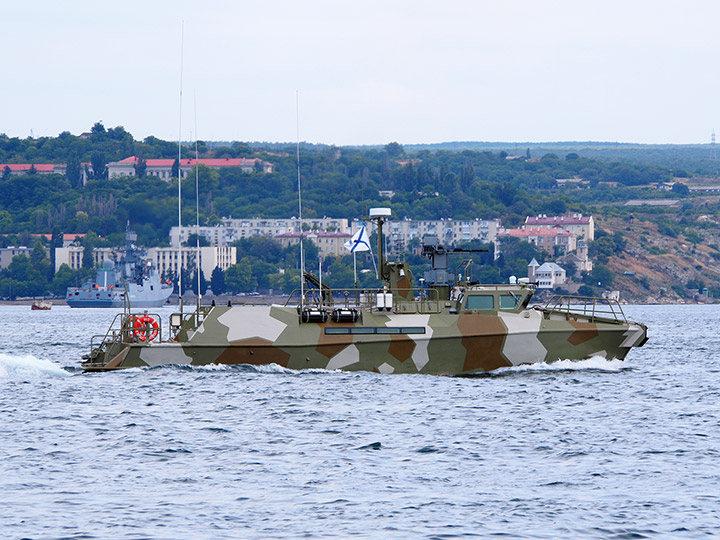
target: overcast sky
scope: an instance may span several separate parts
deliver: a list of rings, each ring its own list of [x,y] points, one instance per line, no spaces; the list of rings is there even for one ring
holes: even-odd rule
[[[709,143],[713,128],[720,132],[720,2],[716,0],[651,1],[413,0],[276,0],[207,0],[203,2],[152,0],[72,0],[3,0],[0,10],[3,73],[0,83],[0,132],[12,136],[54,136],[65,130],[77,135],[101,120],[107,128],[122,125],[139,140],[149,135],[177,141],[181,121],[183,140],[197,135],[203,140],[296,141],[296,94],[298,97],[300,140],[338,145],[467,141],[543,142],[550,141],[612,141],[646,143]],[[181,54],[183,99],[180,107]]]

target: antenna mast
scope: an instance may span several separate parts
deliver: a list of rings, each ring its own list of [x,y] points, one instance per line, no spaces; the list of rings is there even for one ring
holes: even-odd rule
[[[201,303],[201,276],[200,243],[199,238],[200,234],[199,221],[199,178],[198,155],[197,115],[196,110],[196,97],[194,92],[194,110],[195,132],[195,147],[196,161],[195,166],[196,200],[196,261],[197,283],[197,307],[198,313]]]
[[[300,163],[299,140],[299,93],[296,89],[296,149],[297,171],[298,198],[300,238],[299,243],[300,248],[301,290],[300,308],[302,312],[304,302],[304,263],[303,240],[302,215],[301,182]]]
[[[182,232],[182,211],[181,188],[181,160],[182,116],[182,93],[183,71],[184,28],[184,19],[181,26],[180,76],[179,105],[179,125],[178,148],[178,259],[177,263],[178,277],[178,301],[181,314],[183,305],[182,298],[183,293],[182,288],[182,244],[181,240]]]

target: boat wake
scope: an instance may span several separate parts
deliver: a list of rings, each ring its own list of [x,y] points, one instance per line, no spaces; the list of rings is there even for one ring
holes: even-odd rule
[[[72,375],[60,366],[52,361],[45,359],[40,359],[31,355],[11,355],[0,353],[0,379],[17,380],[39,379],[51,377],[67,377]]]
[[[544,362],[516,366],[504,368],[500,368],[489,374],[502,374],[528,372],[542,372],[583,371],[592,371],[619,372],[624,370],[631,369],[631,365],[626,361],[614,359],[607,359],[601,356],[596,356],[583,360],[560,360],[548,363]]]
[[[226,373],[230,372],[268,374],[287,374],[291,375],[337,373],[338,371],[319,369],[315,368],[311,369],[298,370],[290,369],[274,363],[270,364],[253,365],[249,364],[219,364],[197,365],[181,365],[169,364],[152,367],[134,368],[141,371],[152,370],[177,370],[197,372],[221,372]]]

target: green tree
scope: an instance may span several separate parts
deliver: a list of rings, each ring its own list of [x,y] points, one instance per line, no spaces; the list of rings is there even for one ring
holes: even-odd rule
[[[225,280],[225,274],[223,270],[216,266],[211,275],[210,287],[214,295],[218,295],[222,294],[226,291]]]
[[[147,160],[143,158],[139,158],[137,162],[134,167],[135,171],[135,176],[138,178],[144,178],[146,174],[147,166]]]
[[[250,262],[248,258],[241,259],[241,261],[227,269],[225,273],[225,285],[227,290],[234,293],[243,292],[253,292],[257,286],[257,282],[254,278]]]
[[[66,294],[67,288],[78,284],[78,274],[70,268],[67,264],[63,263],[55,274],[51,282],[50,289],[52,293],[58,296],[63,296]]]
[[[385,145],[385,150],[391,158],[397,158],[405,154],[404,148],[400,144],[396,142],[392,142]]]
[[[107,161],[105,153],[101,151],[96,151],[92,153],[91,159],[91,163],[93,172],[93,178],[97,180],[103,179],[107,177]]]
[[[70,155],[67,161],[66,170],[66,178],[67,180],[73,188],[78,188],[82,186],[82,164],[80,159],[77,154],[74,153]]]
[[[207,281],[202,270],[201,268],[199,273],[200,279],[200,294],[205,294],[207,290],[208,286]],[[191,279],[191,287],[193,292],[198,296],[198,274],[196,269],[192,274]]]
[[[94,250],[99,244],[99,238],[97,234],[91,231],[89,231],[84,237],[82,241],[83,249],[82,264],[82,268],[88,269],[95,267]]]

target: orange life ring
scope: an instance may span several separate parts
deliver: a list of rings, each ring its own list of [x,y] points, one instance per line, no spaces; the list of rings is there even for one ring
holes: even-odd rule
[[[137,316],[136,315],[134,325],[134,334],[140,342],[151,341],[159,334],[159,326],[156,320],[152,317],[147,315]]]

